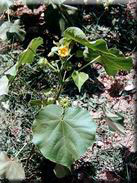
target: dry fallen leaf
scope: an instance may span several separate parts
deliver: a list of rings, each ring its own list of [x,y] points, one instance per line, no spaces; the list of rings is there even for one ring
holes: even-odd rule
[[[8,85],[9,81],[7,77],[5,76],[4,76],[0,78],[0,96],[5,95],[9,94],[8,93],[9,87]]]
[[[21,163],[18,162],[17,159],[13,159],[13,160],[9,158],[5,152],[1,152],[0,155],[0,176],[3,177],[7,178],[9,180],[21,180],[25,179],[25,174],[24,169],[21,164]]]

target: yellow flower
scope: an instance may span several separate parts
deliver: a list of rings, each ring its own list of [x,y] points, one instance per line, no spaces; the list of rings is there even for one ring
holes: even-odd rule
[[[60,57],[67,57],[69,54],[69,48],[67,47],[61,47],[58,49],[58,53]]]

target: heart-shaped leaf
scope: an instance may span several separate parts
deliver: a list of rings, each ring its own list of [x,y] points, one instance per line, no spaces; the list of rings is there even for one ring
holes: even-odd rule
[[[25,174],[24,169],[20,163],[16,160],[12,160],[9,158],[8,157],[6,153],[5,152],[1,152],[0,155],[0,176],[2,176],[8,179],[9,180],[13,181],[13,180],[15,181],[16,180],[20,181],[24,179],[25,179]]]
[[[95,140],[96,126],[89,113],[87,110],[77,107],[63,108],[54,104],[52,104],[45,107],[41,110],[37,116],[35,121],[34,121],[32,129],[33,133],[33,138],[32,142],[36,145],[37,145],[43,155],[48,159],[52,161],[65,166],[69,168],[75,160],[79,159],[82,154],[87,150],[87,148],[93,144]]]
[[[0,78],[0,96],[3,95],[4,95],[8,94],[9,86],[8,85],[9,81],[7,77],[6,76],[2,76],[4,77]]]
[[[83,72],[74,71],[72,74],[72,78],[75,84],[78,88],[79,92],[81,91],[81,87],[82,87],[86,80],[88,80],[89,77],[88,74],[87,74]]]

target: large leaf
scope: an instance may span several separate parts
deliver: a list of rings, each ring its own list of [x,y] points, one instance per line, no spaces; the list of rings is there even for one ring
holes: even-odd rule
[[[112,56],[118,56],[119,57],[124,56],[122,52],[116,48],[111,48],[107,50],[109,51],[108,52],[112,54],[114,55]]]
[[[0,155],[0,176],[3,176],[11,181],[13,181],[18,180],[19,182],[24,179],[25,179],[25,174],[24,169],[20,163],[16,160],[13,160],[9,158],[5,152],[1,152]]]
[[[23,30],[22,29],[19,24],[21,22],[18,20],[17,19],[14,23],[7,21],[3,23],[0,27],[0,39],[4,40],[2,41],[6,41],[6,40],[14,37],[20,40],[21,41],[23,41],[25,37],[25,31]]]
[[[125,57],[119,50],[115,48],[110,48],[112,49],[108,49],[108,50],[105,54],[105,52],[100,54],[100,58],[96,61],[100,63],[104,66],[106,72],[107,72],[108,75],[112,75],[113,76],[118,73],[118,72],[122,70],[126,71],[130,71],[131,70],[133,66],[131,57]],[[96,58],[97,58],[97,57],[99,53],[95,51],[93,51],[93,50],[86,47],[83,53],[84,57],[86,61],[90,61]],[[111,54],[108,54],[109,53]]]
[[[113,76],[118,72],[122,70],[127,71],[128,71],[133,67],[132,60],[131,58],[127,58],[116,49],[115,48],[111,49],[108,49],[107,46],[106,42],[104,40],[100,39],[93,42],[89,42],[86,37],[82,30],[76,27],[70,27],[64,31],[64,39],[66,42],[69,41],[74,41],[79,43],[87,47],[88,48],[88,52],[87,53],[87,49],[84,53],[85,58],[89,61],[90,61],[95,58],[95,57],[100,56],[100,59],[96,60],[99,62],[103,65],[107,73],[108,74]]]
[[[100,57],[102,58],[97,61],[100,62],[104,67],[108,75],[112,75],[112,76],[116,75],[116,73],[123,70],[126,71],[130,71],[133,66],[131,57],[127,57],[127,58],[123,56],[118,56],[112,55],[114,56],[110,55],[112,56],[105,54]]]
[[[2,76],[4,77],[0,78],[0,96],[3,95],[4,95],[8,94],[9,86],[8,85],[9,81],[7,77],[6,76]]]
[[[43,44],[43,39],[40,37],[36,38],[34,38],[29,44],[26,50],[25,50],[20,54],[19,59],[17,64],[17,68],[21,66],[22,65],[26,64],[30,64],[32,63],[34,58],[36,54],[36,51],[39,46]]]
[[[76,27],[71,27],[67,28],[64,32],[64,38],[68,40],[68,41],[72,40],[81,44],[88,47],[88,48],[92,49],[96,51],[105,52],[107,52],[108,49],[105,41],[102,39],[97,40],[92,42],[88,41],[88,38],[87,40],[86,36],[82,30]]]
[[[83,72],[74,71],[72,74],[72,78],[74,82],[78,88],[79,92],[81,91],[81,87],[82,87],[86,80],[88,80],[89,77],[88,74],[87,74]]]
[[[86,45],[87,40],[86,36],[82,30],[76,27],[71,27],[67,28],[64,32],[64,38],[68,39],[69,40],[73,40],[79,43],[84,45],[85,43]]]
[[[82,154],[87,150],[87,148],[93,144],[95,140],[96,126],[96,125],[92,119],[88,111],[80,108],[78,107],[72,107],[65,109],[61,107],[54,104],[51,104],[42,109],[37,116],[35,121],[34,122],[32,127],[33,135],[33,140],[32,140],[35,145],[37,145],[43,155],[48,159],[52,161],[65,166],[69,168],[74,161],[75,160],[79,159]]]
[[[14,2],[13,0],[0,0],[0,13],[2,13],[6,10],[11,6],[15,3]]]
[[[89,62],[98,57],[99,55],[100,54],[96,51],[92,51],[94,50],[87,48],[89,47],[85,47],[85,50],[83,52],[84,59]]]

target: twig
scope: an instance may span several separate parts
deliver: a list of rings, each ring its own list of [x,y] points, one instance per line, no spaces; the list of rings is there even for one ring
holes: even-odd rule
[[[33,144],[29,157],[27,159],[25,166],[26,170],[28,167],[29,161],[31,158],[33,154],[35,147]]]
[[[27,144],[26,142],[20,150],[19,150],[15,156],[15,158],[17,158],[24,148],[25,148]]]

